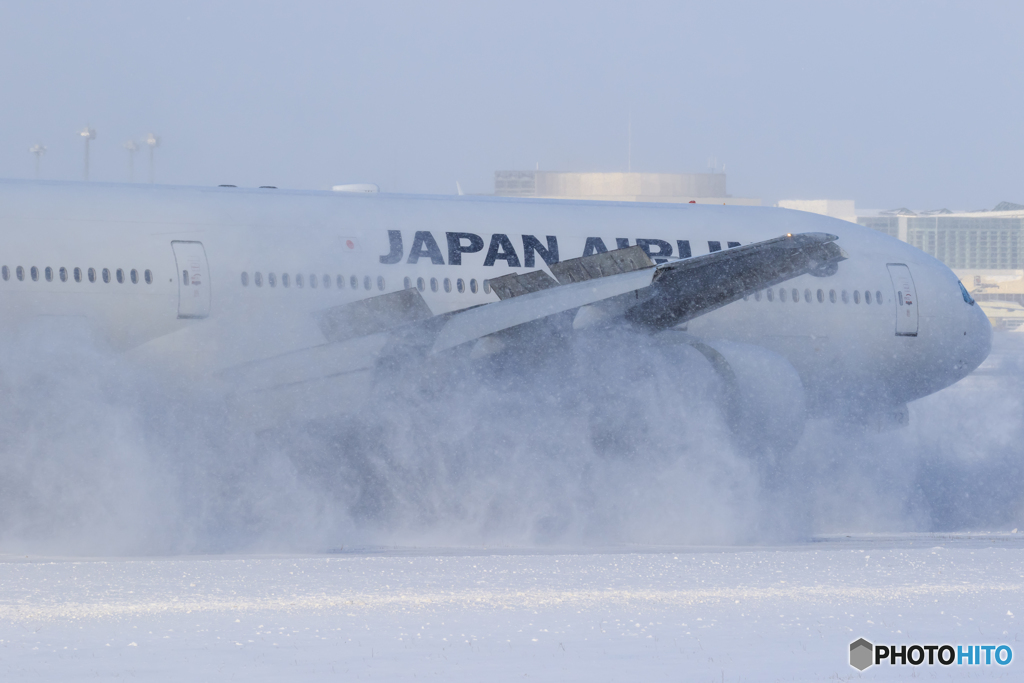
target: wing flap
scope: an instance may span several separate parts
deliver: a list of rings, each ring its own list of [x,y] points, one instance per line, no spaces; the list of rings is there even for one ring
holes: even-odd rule
[[[559,282],[564,285],[652,267],[654,263],[642,248],[638,245],[631,247],[572,259],[555,264],[550,267],[552,273]]]
[[[503,300],[522,295],[555,287],[559,284],[542,270],[538,270],[521,275],[514,273],[489,280],[489,285],[498,297]]]
[[[320,312],[316,317],[317,322],[328,341],[337,342],[390,330],[406,324],[429,319],[433,314],[417,289],[409,288],[352,302]]]

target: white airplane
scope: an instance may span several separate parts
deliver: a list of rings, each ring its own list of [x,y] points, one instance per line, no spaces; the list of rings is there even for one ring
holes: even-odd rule
[[[8,333],[45,321],[87,322],[107,343],[141,362],[159,364],[189,381],[213,378],[257,424],[271,424],[283,409],[314,419],[356,410],[382,358],[398,353],[484,357],[500,352],[510,335],[534,325],[558,322],[569,334],[600,334],[611,325],[626,325],[700,352],[740,392],[758,372],[770,375],[777,386],[798,384],[803,403],[782,408],[812,415],[882,415],[901,423],[908,403],[963,379],[988,356],[991,325],[948,267],[911,246],[858,225],[808,213],[771,208],[299,191],[6,181],[0,183],[0,312]]]

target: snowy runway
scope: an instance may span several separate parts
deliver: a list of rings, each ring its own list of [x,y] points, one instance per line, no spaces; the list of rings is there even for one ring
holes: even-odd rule
[[[1019,535],[922,535],[826,538],[803,546],[776,548],[674,549],[660,548],[562,551],[470,550],[369,550],[317,556],[225,557],[88,560],[55,560],[6,556],[0,564],[0,680],[69,680],[119,677],[142,680],[404,680],[412,678],[447,680],[795,680],[911,678],[915,667],[874,667],[861,674],[847,665],[848,643],[861,636],[878,643],[1009,643],[1022,656],[1018,615],[1024,615],[1024,539]],[[1014,678],[1021,662],[1005,667],[918,667],[917,676]]]

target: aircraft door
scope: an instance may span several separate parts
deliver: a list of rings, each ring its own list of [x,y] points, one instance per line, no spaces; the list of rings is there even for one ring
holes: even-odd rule
[[[916,289],[910,270],[906,264],[887,264],[893,285],[896,302],[896,336],[917,336],[919,316]]]
[[[208,317],[211,300],[209,270],[204,248],[201,242],[193,241],[171,241],[177,267],[177,276],[179,287],[179,299],[178,318],[192,319]]]

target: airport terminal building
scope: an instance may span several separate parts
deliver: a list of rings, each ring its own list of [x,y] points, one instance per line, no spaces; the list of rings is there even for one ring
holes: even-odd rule
[[[881,213],[877,216],[864,216],[856,218],[858,223],[898,238],[928,253],[955,270],[1015,270],[1024,267],[1021,255],[1021,239],[1024,232],[1024,205],[1003,202],[990,211],[955,213],[945,210],[920,214],[904,209]]]

